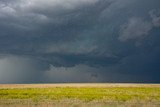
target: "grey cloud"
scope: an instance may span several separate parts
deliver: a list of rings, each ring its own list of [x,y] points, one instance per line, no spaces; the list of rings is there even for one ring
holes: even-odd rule
[[[18,0],[14,0],[14,2],[2,2],[0,6],[0,12],[1,16],[0,18],[9,18],[10,23],[17,24],[15,25],[23,26],[28,28],[32,28],[32,26],[35,26],[41,24],[53,23],[54,24],[62,23],[62,25],[64,21],[68,19],[66,18],[73,13],[77,12],[77,11],[81,10],[86,7],[92,5],[98,1],[99,0],[80,0],[82,1],[74,0],[59,0],[61,1],[53,0],[49,0],[45,1],[41,0],[28,0],[24,1]]]
[[[121,26],[120,31],[120,35],[118,39],[121,41],[134,40],[139,40],[143,39],[147,36],[148,36],[151,30],[155,28],[153,27],[159,27],[160,25],[160,20],[159,13],[160,15],[159,9],[153,9],[155,10],[151,10],[148,12],[151,18],[151,20],[144,20],[143,18],[139,17],[134,17],[130,18],[128,22]]]
[[[158,9],[154,9],[153,11],[152,9],[149,13],[152,19],[152,22],[155,27],[160,27],[160,9],[156,10]]]
[[[95,49],[96,51],[97,47],[96,45],[91,46],[93,45],[91,44],[89,44],[89,42],[85,44],[84,42],[81,46],[77,46],[77,44],[79,44],[83,41],[79,41],[79,42],[70,43],[62,44],[53,44],[46,47],[46,53],[58,53],[65,52],[67,54],[76,54],[74,55],[79,54],[88,54],[94,52]]]
[[[159,27],[159,10],[155,9],[153,10],[151,10],[148,12],[151,18],[151,20],[145,20],[144,18],[138,17],[133,17],[129,19],[127,23],[123,24],[120,28],[119,34],[119,38],[118,38],[119,40],[124,42],[130,40],[136,40],[135,46],[136,45],[137,46],[141,45],[144,39],[147,38],[148,34],[149,36],[152,29],[153,30],[155,27]]]
[[[75,56],[78,55],[76,60],[78,60],[79,56],[90,56],[87,54],[94,53],[99,55],[94,55],[97,57],[101,57],[98,51],[97,50],[99,46],[95,43],[98,42],[95,40],[96,36],[94,33],[89,33],[86,29],[92,31],[92,25],[96,24],[99,12],[100,12],[109,5],[109,3],[105,1],[96,1],[98,0],[90,1],[91,0],[85,1],[74,1],[70,0],[66,3],[63,3],[64,1],[43,1],[38,2],[37,0],[31,1],[33,2],[27,1],[15,2],[4,3],[7,5],[3,7],[9,7],[15,10],[16,12],[16,16],[15,20],[11,23],[9,19],[9,22],[0,22],[3,23],[0,27],[4,29],[2,32],[1,37],[4,39],[1,44],[6,46],[6,50],[13,54],[17,54],[18,51],[18,53],[27,55],[36,56],[42,57],[42,59],[50,60],[55,58],[54,55],[64,53],[64,56]],[[65,22],[62,21],[62,24],[48,23],[44,23],[47,25],[40,25],[38,28],[33,25],[37,21],[33,21],[34,19],[38,21],[38,19],[31,16],[37,14],[37,13],[41,15],[45,15],[51,19],[52,20],[56,19],[54,18],[57,17],[61,17],[57,19],[60,20],[63,18],[69,20]],[[108,52],[106,57],[105,55],[104,58],[110,57],[113,56],[109,53]],[[64,7],[67,8],[62,10],[60,9],[56,10],[57,7]],[[50,4],[50,2],[55,2],[55,3],[52,9]],[[8,39],[8,40],[7,44],[4,40],[8,38],[12,37],[15,39]],[[96,7],[97,3],[103,6],[100,8]],[[51,8],[53,13],[47,13],[50,8]],[[77,61],[80,62],[84,62],[88,61],[87,59],[83,61]],[[50,5],[48,6],[40,6],[44,3],[44,5]],[[12,34],[8,34],[8,30],[10,30],[10,32]],[[4,48],[0,51],[5,52]],[[32,23],[28,22],[28,21],[32,21],[34,22]],[[48,16],[53,14],[53,17]],[[12,44],[12,47],[7,45]],[[58,60],[54,61],[50,61],[53,62],[52,64]],[[61,13],[60,11],[64,12],[66,13]],[[61,15],[57,14],[60,12]],[[16,20],[21,20],[19,21],[14,21]],[[83,23],[78,23],[81,21]],[[10,26],[8,26],[4,25],[6,24]],[[48,55],[44,56],[46,55],[44,54],[50,54]],[[8,18],[10,18],[10,17],[5,16]],[[4,20],[3,18],[0,20]],[[59,56],[64,57],[60,55],[59,55]],[[63,65],[64,63],[60,64]],[[39,53],[39,55],[36,54]],[[104,62],[103,59],[102,62]],[[32,42],[35,41],[37,42]]]
[[[147,21],[142,20],[144,19],[139,18],[132,18],[127,22],[129,23],[125,24],[121,27],[119,39],[121,41],[125,41],[135,39],[135,40],[138,39],[143,39],[144,37],[144,36],[148,35],[149,32],[152,28],[152,23],[151,23]]]
[[[30,0],[0,0],[0,55],[7,55],[1,57],[1,63],[0,65],[3,70],[1,70],[0,77],[1,82],[7,82],[7,78],[13,78],[8,80],[8,82],[16,82],[63,82],[67,81],[72,82],[86,82],[92,80],[96,82],[114,82],[118,81],[137,82],[141,80],[151,81],[153,77],[158,78],[151,72],[154,70],[155,75],[159,73],[154,69],[159,69],[158,64],[159,52],[159,33],[160,35],[159,26],[159,0],[104,0]],[[20,76],[8,75],[12,73],[12,68],[17,75],[20,74]],[[148,75],[138,76],[138,72],[147,74]],[[160,81],[159,78],[154,81]],[[26,79],[23,74],[27,75]],[[20,77],[24,77],[24,79],[18,78]],[[150,78],[150,73],[153,76]],[[82,79],[80,81],[79,75]],[[144,53],[146,57],[143,57]],[[5,64],[7,66],[1,66]],[[2,78],[6,76],[6,79]],[[142,61],[138,60],[141,58]],[[137,67],[137,69],[133,68]]]

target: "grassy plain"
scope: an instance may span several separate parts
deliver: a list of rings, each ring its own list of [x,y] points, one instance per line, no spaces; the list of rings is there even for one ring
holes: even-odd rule
[[[130,104],[146,104],[157,105],[157,107],[159,107],[160,101],[160,85],[156,84],[1,84],[0,87],[0,107],[5,105],[22,104],[20,105],[33,104],[41,104],[39,105],[48,104],[50,105],[64,103],[70,105],[78,104],[75,107],[83,106],[83,104],[89,104],[93,106],[98,107],[97,105],[102,104],[100,105],[107,104],[111,104],[112,106],[112,103],[120,105],[121,103]],[[64,107],[67,107],[67,105],[64,105]],[[59,107],[58,104],[57,107]],[[118,106],[113,106],[116,107]]]

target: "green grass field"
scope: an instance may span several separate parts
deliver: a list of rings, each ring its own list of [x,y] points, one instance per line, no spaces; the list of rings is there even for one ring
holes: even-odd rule
[[[160,85],[146,85],[142,84],[138,85],[134,84],[87,84],[61,84],[53,85],[49,84],[47,85],[40,84],[38,85],[0,85],[0,104],[4,103],[9,104],[11,100],[11,102],[17,101],[18,103],[22,104],[26,101],[29,101],[34,103],[49,102],[53,102],[58,101],[56,102],[67,101],[73,101],[92,102],[100,102],[104,103],[111,102],[140,103],[156,103],[156,104],[160,103]]]

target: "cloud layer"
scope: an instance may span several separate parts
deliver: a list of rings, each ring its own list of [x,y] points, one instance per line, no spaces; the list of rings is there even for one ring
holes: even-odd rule
[[[0,0],[0,83],[17,83],[52,82],[160,82],[160,79],[156,76],[160,74],[159,70],[160,48],[159,38],[160,30],[160,0],[134,0],[130,1],[126,0],[44,0]]]

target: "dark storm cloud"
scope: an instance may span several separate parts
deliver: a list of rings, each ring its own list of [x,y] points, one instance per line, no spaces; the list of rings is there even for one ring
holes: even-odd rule
[[[11,52],[17,54],[17,52],[21,54],[29,54],[34,56],[38,54],[39,57],[46,57],[50,59],[56,55],[56,57],[64,57],[62,60],[68,59],[73,57],[76,62],[72,63],[81,62],[85,61],[78,61],[77,57],[85,57],[90,55],[87,55],[91,53],[97,48],[95,38],[91,39],[95,34],[92,34],[92,28],[97,22],[98,17],[101,11],[107,7],[111,2],[92,0],[94,1],[81,1],[81,2],[70,0],[66,3],[62,3],[65,1],[54,1],[56,0],[48,1],[41,1],[37,2],[37,0],[33,0],[31,1],[29,0],[24,2],[20,1],[16,3],[5,3],[5,6],[1,6],[2,13],[1,19],[6,20],[6,22],[0,22],[2,23],[1,27],[5,30],[2,31],[2,37],[3,39],[1,43],[5,45],[7,49],[6,50]],[[102,6],[97,8],[96,8],[98,4]],[[107,56],[97,56],[102,58]],[[7,34],[9,29],[9,32],[12,34]],[[63,63],[63,61],[61,66],[65,66]],[[4,47],[3,45],[2,50],[3,52]],[[83,58],[87,61],[89,59]],[[52,7],[51,3],[54,3]],[[93,60],[97,59],[93,57]],[[6,43],[6,39],[7,41],[9,43]],[[7,16],[10,15],[10,17]]]
[[[157,76],[159,73],[159,50],[160,19],[159,0],[131,0],[133,1],[125,0],[44,0],[0,0],[0,52],[1,56],[0,63],[0,83],[14,82],[12,83],[21,82],[66,82],[64,81],[73,82],[105,82],[109,81],[114,82],[118,81],[121,82],[160,82]],[[25,77],[27,74],[26,78],[17,78],[20,77]],[[14,76],[11,74],[17,74]]]

